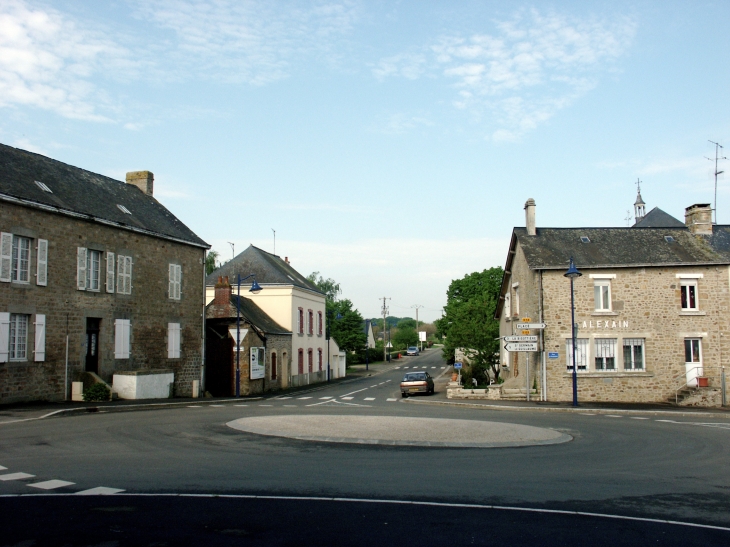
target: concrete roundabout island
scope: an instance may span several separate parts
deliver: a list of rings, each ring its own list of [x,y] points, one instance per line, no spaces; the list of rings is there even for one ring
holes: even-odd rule
[[[452,419],[400,417],[329,415],[286,415],[242,418],[228,422],[227,426],[240,431],[254,434],[289,438],[308,441],[403,446],[494,448],[559,444],[571,441],[572,436],[556,430],[510,423]]]

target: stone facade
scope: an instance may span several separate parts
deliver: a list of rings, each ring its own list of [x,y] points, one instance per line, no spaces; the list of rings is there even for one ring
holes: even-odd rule
[[[29,316],[27,337],[28,351],[26,360],[0,363],[0,403],[37,400],[63,400],[76,373],[86,369],[88,319],[94,319],[98,327],[98,375],[110,384],[115,371],[149,369],[172,369],[175,373],[174,394],[180,396],[191,396],[193,381],[201,379],[203,322],[201,315],[204,300],[203,287],[205,248],[61,214],[0,201],[0,231],[29,238],[31,242],[30,263],[31,281],[0,283],[0,312]],[[109,293],[104,284],[107,253],[132,257],[131,294]],[[101,259],[100,288],[94,291],[77,289],[77,251],[79,247],[98,251]],[[115,323],[116,319],[128,319],[131,325],[129,358],[115,359]],[[46,316],[45,357],[42,361],[34,361],[35,320],[37,313]],[[47,286],[38,285],[34,276],[37,266],[39,240],[48,240]],[[168,358],[168,323],[180,324],[180,358]],[[169,264],[182,266],[180,300],[169,298]],[[68,387],[65,363],[67,332],[68,336]]]

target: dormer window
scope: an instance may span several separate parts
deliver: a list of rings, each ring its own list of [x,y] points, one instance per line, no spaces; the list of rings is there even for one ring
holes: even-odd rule
[[[53,193],[51,189],[45,184],[42,182],[36,180],[35,183],[39,188],[45,192],[49,193]]]
[[[590,243],[590,239],[586,236],[581,236],[580,238],[583,243]]]
[[[124,213],[130,215],[132,214],[124,205],[118,204],[117,203],[117,207]]]
[[[676,240],[672,237],[674,236],[666,235],[665,234],[664,238],[667,243],[674,243],[675,241]]]

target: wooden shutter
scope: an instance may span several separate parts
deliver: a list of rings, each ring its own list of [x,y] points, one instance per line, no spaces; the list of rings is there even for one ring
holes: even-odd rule
[[[0,363],[8,362],[9,358],[9,342],[10,314],[6,312],[0,312]]]
[[[173,359],[180,358],[181,336],[181,327],[179,323],[168,323],[168,358]]]
[[[129,320],[123,319],[117,319],[115,322],[115,359],[128,359],[130,355],[130,343],[131,325]]]
[[[115,254],[111,252],[106,252],[106,291],[109,293],[115,293]]]
[[[45,315],[40,314],[36,314],[35,327],[35,338],[34,361],[38,362],[45,361],[45,350],[46,328],[46,320]]]
[[[125,294],[131,294],[132,290],[132,257],[128,255],[125,259]]]
[[[176,269],[176,299],[179,300],[181,299],[181,284],[182,270],[182,266],[177,264]]]
[[[12,244],[13,234],[2,232],[0,235],[0,282],[10,282],[12,274]]]
[[[86,286],[87,278],[86,280],[87,260],[87,249],[82,247],[77,247],[77,290],[86,290]]]
[[[168,297],[171,299],[175,299],[175,293],[176,295],[175,286],[176,273],[175,270],[175,264],[169,263],[168,274],[169,279],[168,286]]]
[[[37,258],[37,265],[36,284],[42,286],[47,286],[47,272],[48,250],[48,241],[43,239],[38,239]]]

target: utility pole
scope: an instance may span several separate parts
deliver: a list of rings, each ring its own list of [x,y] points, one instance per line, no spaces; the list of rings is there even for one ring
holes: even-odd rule
[[[228,242],[232,249],[232,258],[235,258],[235,244],[232,242]]]
[[[418,342],[419,348],[422,349],[420,338],[420,335],[418,329],[419,320],[418,319],[418,310],[423,307],[425,306],[419,305],[413,305],[412,308],[415,308],[416,312],[416,323],[417,323],[416,327],[416,331],[419,339]]]
[[[715,165],[714,174],[714,207],[713,209],[715,217],[714,220],[714,224],[717,224],[717,179],[718,175],[724,173],[724,171],[718,171],[718,161],[727,159],[727,157],[721,156],[719,150],[723,148],[723,146],[716,142],[709,140],[707,141],[715,145],[715,158],[704,157],[710,161],[714,161]]]
[[[387,345],[385,339],[386,322],[386,318],[388,313],[388,308],[386,305],[386,300],[390,300],[392,298],[384,297],[382,298],[383,302],[382,310],[383,318],[383,331],[384,337],[383,335],[384,341],[384,363],[387,362]]]

